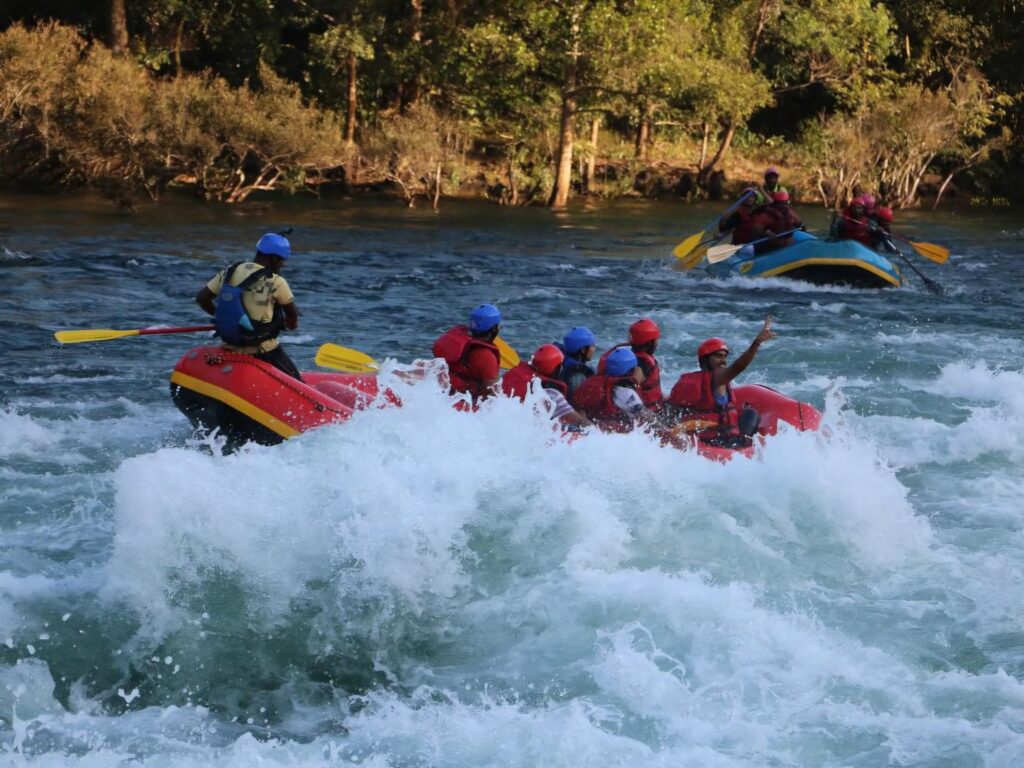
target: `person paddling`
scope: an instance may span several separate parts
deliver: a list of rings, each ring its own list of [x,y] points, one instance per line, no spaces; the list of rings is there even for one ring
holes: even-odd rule
[[[660,365],[654,354],[657,349],[660,337],[660,330],[655,321],[645,318],[633,323],[629,328],[629,340],[612,348],[603,354],[598,363],[597,374],[604,373],[607,359],[615,350],[628,346],[636,356],[643,375],[643,380],[637,390],[646,407],[654,410],[661,406],[663,397],[660,381]]]
[[[737,245],[749,243],[753,238],[752,230],[754,221],[753,216],[757,203],[758,190],[751,187],[744,190],[742,204],[729,216],[724,218],[719,222],[718,231],[722,234],[732,233],[732,244]]]
[[[708,338],[698,348],[699,371],[683,374],[672,389],[668,398],[666,412],[682,420],[669,432],[673,435],[690,434],[705,442],[731,447],[747,445],[759,426],[760,418],[756,411],[748,407],[740,407],[736,402],[731,385],[732,381],[749,366],[761,345],[777,335],[771,330],[771,317],[767,315],[762,328],[746,351],[731,364],[728,363],[729,348],[721,338]]]
[[[589,419],[575,410],[566,398],[567,392],[567,385],[557,377],[564,360],[564,352],[553,344],[545,344],[537,348],[529,362],[523,361],[505,373],[500,384],[505,396],[516,397],[523,402],[534,381],[539,382],[551,406],[551,418],[561,420],[564,424],[591,425]]]
[[[752,229],[753,239],[759,241],[753,246],[756,256],[793,244],[792,232],[805,228],[801,220],[791,208],[789,194],[785,191],[772,192],[772,203],[756,210],[753,216]]]
[[[491,395],[499,380],[500,362],[500,352],[494,342],[499,333],[502,315],[494,304],[481,304],[471,311],[468,325],[457,325],[447,331],[434,342],[432,350],[435,357],[444,359],[448,365],[450,382],[450,393],[469,393],[474,403]]]
[[[605,362],[605,372],[596,374],[586,379],[577,390],[571,403],[604,431],[629,432],[647,408],[636,390],[643,380],[643,373],[638,364],[637,356],[628,347],[619,347],[611,352]]]
[[[780,177],[778,169],[774,166],[770,166],[765,171],[763,176],[764,180],[763,184],[757,189],[756,200],[756,205],[768,205],[772,202],[774,193],[779,192],[789,192],[786,188],[779,183]]]
[[[290,286],[279,273],[291,257],[290,242],[281,234],[267,233],[258,241],[253,261],[235,263],[221,271],[196,294],[195,300],[202,309],[214,318],[214,325],[226,351],[251,355],[272,365],[287,374],[301,381],[299,371],[280,345],[278,337],[283,329],[294,330],[298,327],[298,312]]]

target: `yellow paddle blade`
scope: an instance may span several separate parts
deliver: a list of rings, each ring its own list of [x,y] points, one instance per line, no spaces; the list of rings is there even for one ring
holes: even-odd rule
[[[126,330],[104,329],[86,329],[80,330],[57,331],[53,334],[57,342],[64,344],[111,340],[140,334],[140,329]]]
[[[520,358],[516,351],[512,348],[500,337],[494,338],[494,345],[498,348],[500,357],[500,367],[503,369],[511,369],[520,363]]]
[[[688,258],[678,265],[684,270],[689,270],[699,265],[703,260],[705,255],[708,251],[710,246],[714,244],[714,240],[702,241],[692,252]]]
[[[673,255],[678,259],[685,259],[690,253],[700,242],[705,234],[703,230],[690,236],[678,244],[673,250]]]
[[[915,250],[922,256],[938,264],[945,264],[950,255],[950,250],[938,244],[923,242],[917,242],[911,241],[910,243]]]
[[[356,373],[375,373],[379,370],[375,360],[365,353],[330,343],[325,343],[318,349],[315,359],[316,364],[324,367]]]

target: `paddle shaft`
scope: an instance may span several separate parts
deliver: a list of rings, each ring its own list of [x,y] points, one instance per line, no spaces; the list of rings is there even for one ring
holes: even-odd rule
[[[140,329],[137,335],[154,335],[161,334],[184,333],[212,331],[216,329],[214,325],[197,326],[174,328],[166,328]]]
[[[757,239],[744,244],[725,246],[718,246],[721,250],[712,254],[713,249],[709,249],[708,254],[708,262],[714,264],[728,259],[740,250],[749,245],[751,246],[774,239],[784,238],[799,230],[794,229],[789,231]]]
[[[172,328],[155,328],[120,330],[114,329],[91,329],[58,331],[53,334],[57,342],[64,344],[113,340],[132,336],[199,332],[215,330],[213,325]]]
[[[887,239],[884,242],[892,251],[900,256],[902,260],[922,281],[928,291],[936,295],[943,295],[945,291],[944,287],[939,283],[927,277],[898,249],[892,244],[891,240]]]

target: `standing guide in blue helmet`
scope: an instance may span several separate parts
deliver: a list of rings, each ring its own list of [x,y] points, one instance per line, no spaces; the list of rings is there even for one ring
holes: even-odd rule
[[[571,400],[578,387],[589,377],[595,375],[595,369],[587,363],[594,357],[596,346],[596,338],[592,331],[585,326],[576,326],[566,333],[561,344],[556,344],[566,354],[559,377],[566,384],[568,392],[567,397]]]
[[[299,371],[281,347],[277,338],[283,329],[295,330],[298,325],[298,312],[291,289],[285,279],[278,274],[291,256],[289,241],[281,234],[267,233],[258,241],[253,261],[237,262],[222,270],[199,291],[195,298],[200,307],[214,318],[214,323],[227,351],[250,355],[269,363],[290,376],[302,380]]]

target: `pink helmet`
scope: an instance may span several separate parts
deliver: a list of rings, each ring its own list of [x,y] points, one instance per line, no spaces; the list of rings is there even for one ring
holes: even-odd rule
[[[780,176],[778,169],[774,166],[770,166],[765,170],[764,175],[766,177],[771,175]]]
[[[874,208],[877,201],[875,196],[871,194],[863,194],[861,197],[866,208],[870,209]]]

